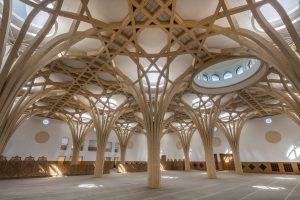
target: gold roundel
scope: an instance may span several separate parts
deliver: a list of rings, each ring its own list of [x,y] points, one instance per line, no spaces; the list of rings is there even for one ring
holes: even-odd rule
[[[48,132],[44,131],[41,131],[35,134],[35,141],[38,143],[43,144],[41,143],[45,143],[49,140],[49,136],[50,137]]]
[[[269,131],[265,133],[265,138],[268,142],[273,143],[277,143],[281,141],[281,134],[279,132],[275,131]]]
[[[134,145],[135,144],[131,141],[129,141],[127,145],[127,149],[132,149]]]
[[[178,149],[182,149],[182,146],[180,141],[179,140],[176,144],[176,148]]]
[[[222,143],[220,138],[218,137],[214,137],[213,140],[213,146],[216,147],[220,147]]]

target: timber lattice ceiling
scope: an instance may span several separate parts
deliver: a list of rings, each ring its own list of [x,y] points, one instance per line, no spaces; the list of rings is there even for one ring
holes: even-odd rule
[[[300,123],[300,63],[299,59],[300,45],[300,23],[293,21],[292,15],[288,13],[281,1],[264,0],[260,1],[248,0],[216,0],[210,1],[184,0],[115,0],[111,1],[99,0],[31,1],[21,0],[20,2],[38,13],[48,13],[49,16],[34,38],[26,33],[26,29],[17,30],[10,27],[7,33],[7,44],[3,44],[7,49],[1,70],[1,94],[5,95],[5,84],[12,87],[9,81],[17,82],[18,92],[14,94],[16,105],[23,107],[20,111],[28,116],[36,115],[54,118],[59,118],[57,113],[73,116],[89,113],[88,102],[92,102],[105,112],[110,109],[115,109],[125,102],[130,106],[121,119],[144,123],[140,114],[143,110],[136,101],[138,95],[132,92],[132,88],[138,88],[143,100],[155,105],[164,96],[168,95],[169,90],[180,82],[184,83],[175,93],[167,112],[165,127],[169,127],[172,121],[181,122],[189,117],[180,108],[183,103],[191,102],[196,98],[200,99],[199,107],[213,103],[216,96],[220,97],[226,94],[205,94],[193,87],[192,82],[195,75],[212,64],[235,58],[257,58],[268,68],[262,78],[244,88],[232,92],[232,99],[225,104],[220,104],[224,115],[232,113],[237,117],[246,116],[250,118],[268,116],[283,113]],[[281,19],[275,23],[270,20],[266,11],[270,5]],[[24,73],[20,63],[5,66],[10,61],[16,61],[20,56],[28,72]],[[42,34],[53,26],[55,30],[52,36],[47,37]],[[60,42],[64,45],[50,46],[60,37],[66,37]],[[35,57],[33,52],[28,52],[29,48],[37,53],[40,51],[45,53]],[[2,23],[8,19],[3,11]],[[2,109],[10,106],[1,102]],[[13,9],[10,23],[14,23]],[[30,57],[34,57],[36,62],[30,62]],[[30,103],[22,104],[28,98]],[[1,7],[9,6],[5,2]],[[209,105],[203,110],[210,110]],[[29,20],[30,14],[24,19]],[[15,76],[10,73],[19,74]],[[279,30],[283,26],[287,27]]]

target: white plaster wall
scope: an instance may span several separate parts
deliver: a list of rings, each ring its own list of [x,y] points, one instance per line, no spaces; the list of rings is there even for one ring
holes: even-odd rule
[[[245,162],[258,162],[262,161],[269,162],[275,161],[276,162],[300,162],[300,127],[293,121],[283,115],[272,116],[273,123],[267,125],[264,121],[264,118],[259,119],[249,120],[243,127],[240,140],[240,152],[241,160]],[[178,150],[175,145],[178,140],[176,135],[167,134],[162,138],[161,145],[161,150],[163,154],[167,155],[167,159],[183,159],[183,154],[182,150]],[[192,138],[190,149],[190,161],[205,161],[205,156],[202,142],[198,131],[195,132]],[[218,154],[223,153],[230,153],[231,150],[227,140],[220,128],[218,128],[213,137],[219,137],[221,140],[221,145],[218,147],[214,147],[214,153]],[[275,144],[268,142],[265,138],[265,133],[271,130],[277,131],[281,134],[282,138],[280,142]]]
[[[221,145],[218,147],[213,146],[215,147],[213,147],[214,153],[218,154],[223,153],[229,153],[230,149],[230,146],[224,134],[221,129],[222,128],[217,127],[217,131],[214,132],[214,137],[217,137],[221,139]]]
[[[91,133],[88,133],[84,142],[84,146],[83,151],[80,152],[80,155],[83,156],[83,160],[90,161],[95,161],[96,157],[96,152],[94,151],[88,151],[89,140],[96,140],[96,134],[93,129],[89,132]],[[105,152],[105,157],[111,157],[112,159],[115,157],[119,157],[119,152],[115,153],[115,143],[119,143],[116,133],[113,131],[109,134],[108,142],[112,142],[112,151],[110,152]],[[72,147],[69,147],[68,150],[70,151],[70,155],[71,155],[71,151],[70,148]]]
[[[201,138],[199,132],[196,130],[193,135],[191,140],[190,151],[190,161],[201,161],[205,160],[205,157],[204,150]]]
[[[179,139],[177,135],[173,133],[170,134],[165,134],[161,139],[160,145],[160,149],[161,155],[166,155],[167,159],[183,159],[183,152],[182,148],[178,149],[177,150],[176,143],[179,142]]]
[[[193,161],[204,161],[205,159],[205,154],[203,144],[199,133],[198,130],[196,130],[192,138],[190,149],[190,160]],[[216,132],[214,132],[214,137],[217,137],[221,139],[221,145],[218,147],[213,147],[213,150],[215,154],[225,153],[229,153],[228,152],[230,149],[229,145],[225,136],[220,129],[218,127]]]
[[[61,140],[60,141],[60,136],[69,136],[70,134],[69,128],[64,124],[60,123],[59,121],[51,120],[51,123],[47,126],[42,126],[42,118],[33,117],[20,125],[20,126],[12,136],[9,141],[4,151],[4,155],[9,158],[12,156],[18,155],[23,158],[29,156],[39,157],[40,156],[46,156],[50,160],[52,160],[60,155],[59,149]],[[40,131],[48,131],[50,137],[47,143],[41,144],[36,143],[34,138],[36,133]]]
[[[264,161],[268,162],[273,161],[281,162],[287,161],[300,162],[300,127],[293,121],[283,115],[272,116],[273,123],[269,124],[265,124],[264,119],[255,119],[247,122],[242,130],[240,145],[240,155],[242,161]],[[281,140],[279,143],[273,144],[266,141],[265,137],[265,133],[271,130],[275,130],[281,134]],[[294,147],[294,152],[289,150]],[[288,153],[292,153],[289,156]]]
[[[283,115],[272,116],[273,123],[267,125],[264,121],[264,118],[259,119],[249,120],[244,126],[242,130],[240,141],[240,151],[241,161],[248,162],[258,162],[262,161],[269,162],[290,162],[288,161],[296,162],[300,162],[300,127],[293,121]],[[190,155],[190,161],[204,161],[205,159],[203,145],[198,132],[196,131],[192,139],[191,146],[192,151]],[[220,147],[214,147],[214,153],[220,154],[221,153],[230,153],[230,147],[227,140],[225,136],[219,127],[218,130],[214,133],[214,137],[219,137],[222,141]],[[270,130],[274,130],[280,133],[282,138],[280,142],[275,144],[268,142],[265,138],[265,133]]]
[[[282,115],[272,117],[274,123],[270,124],[265,124],[263,119],[257,119],[248,121],[245,125],[242,131],[240,145],[240,153],[242,161],[296,161],[300,162],[300,127],[291,120]],[[60,156],[65,156],[68,160],[71,155],[71,151],[72,141],[70,131],[67,125],[60,121],[54,120],[50,120],[50,124],[46,126],[41,123],[42,119],[37,117],[33,117],[22,124],[16,131],[8,143],[3,155],[9,157],[17,155],[22,156],[23,160],[27,156],[35,156],[33,157],[45,156],[50,160],[56,160]],[[131,139],[134,145],[132,149],[128,149],[126,153],[126,160],[131,161],[137,160],[142,161],[147,161],[147,137],[143,134],[135,134]],[[177,149],[176,144],[180,139],[174,134],[166,134],[161,141],[161,155],[167,155],[167,159],[183,159],[183,153],[182,149]],[[193,136],[191,143],[190,161],[204,161],[204,152],[202,142],[199,133],[196,131]],[[92,152],[88,151],[88,146],[89,140],[96,140],[95,132],[91,130],[84,143],[84,148],[81,154],[84,160],[95,160],[96,152]],[[222,141],[220,147],[214,147],[214,153],[226,153],[230,148],[226,139],[220,128],[214,133],[214,137],[219,137]],[[281,133],[282,139],[278,144],[271,144],[265,140],[265,133],[270,130],[275,130]],[[43,144],[36,143],[34,138],[36,133],[40,131],[46,131],[50,134],[50,138],[48,142]],[[105,157],[118,157],[119,153],[114,153],[114,145],[118,140],[113,130],[108,140],[113,143],[113,151],[110,153],[106,153]],[[62,137],[69,137],[69,145],[67,151],[60,150],[61,141]],[[290,151],[292,147],[295,151]]]
[[[167,134],[162,137],[161,142],[161,154],[167,156],[167,159],[184,159],[183,150],[181,149],[177,149],[176,147],[176,143],[180,141],[179,140],[178,136],[175,134]],[[204,150],[202,142],[200,135],[198,131],[195,131],[195,132],[192,138],[190,148],[190,160],[193,161],[203,161],[205,158]],[[214,133],[214,137],[219,137],[221,140],[221,146],[217,147],[214,147],[214,153],[221,154],[219,153],[224,153],[229,150],[229,145],[224,134],[219,130],[221,129],[216,129],[218,130]]]
[[[131,149],[127,149],[126,151],[125,160],[130,161],[146,161],[147,159],[147,138],[145,134],[137,133],[138,134],[134,134],[130,140],[133,144],[133,148]]]
[[[71,134],[69,128],[66,123],[58,120],[54,120],[50,119],[50,125],[43,125],[42,122],[43,118],[36,117],[32,117],[24,122],[20,126],[12,136],[7,145],[5,149],[3,154],[9,158],[13,156],[18,155],[23,159],[28,156],[32,156],[36,158],[36,159],[41,156],[46,156],[48,160],[56,160],[60,156],[66,156],[66,160],[69,160],[72,153],[72,139]],[[96,136],[93,128],[87,135],[84,142],[84,146],[83,151],[80,152],[80,155],[83,156],[83,160],[91,161],[95,160],[96,156],[96,152],[88,151],[89,140],[96,140]],[[119,141],[118,140],[116,134],[112,131],[109,137],[108,142],[112,142],[112,152],[106,152],[105,155],[107,157],[117,157],[120,155],[114,152],[115,143]],[[50,136],[48,142],[41,144],[35,142],[35,134],[40,131],[44,131],[48,132]],[[64,136],[69,138],[69,142],[67,150],[60,150],[61,140]]]

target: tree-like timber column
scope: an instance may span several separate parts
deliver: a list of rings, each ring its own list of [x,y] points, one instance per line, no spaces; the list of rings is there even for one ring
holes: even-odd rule
[[[125,158],[127,146],[129,141],[131,137],[134,133],[137,123],[126,120],[118,120],[115,124],[115,125],[114,129],[118,138],[120,146],[120,160],[121,164],[125,164]]]
[[[125,74],[118,70],[119,78],[125,91],[132,94],[140,108],[143,117],[142,121],[146,131],[148,152],[148,160],[147,164],[148,178],[148,188],[160,188],[160,140],[162,135],[163,123],[167,109],[173,96],[177,93],[182,92],[186,86],[187,88],[190,71],[188,70],[181,74],[174,77],[172,77],[173,81],[170,80],[169,73],[169,66],[176,57],[176,55],[168,57],[163,65],[158,66],[157,62],[161,57],[159,55],[148,58],[129,57],[137,63],[136,69],[137,71],[137,79],[133,82],[130,76],[133,74]],[[142,59],[148,60],[148,63],[143,65],[138,61]],[[186,67],[187,70],[190,66],[190,62]],[[155,77],[151,75],[155,73]]]
[[[106,150],[105,146],[107,141],[108,136],[107,138],[98,138],[98,135],[101,135],[101,134],[96,131],[97,137],[97,144],[96,158],[94,172],[94,176],[97,177],[102,177],[104,172],[105,150]],[[106,135],[103,133],[102,135]]]
[[[209,179],[213,179],[217,178],[216,171],[216,167],[214,157],[212,142],[210,143],[209,144],[207,140],[206,145],[204,145],[205,155],[206,165],[208,177]],[[210,142],[212,140],[211,138]]]
[[[235,171],[238,175],[243,173],[242,165],[240,160],[239,147],[240,137],[242,129],[246,121],[246,117],[240,116],[238,115],[234,112],[226,112],[228,113],[224,113],[225,118],[220,117],[218,124],[220,128],[221,128],[227,139],[232,151],[234,162],[235,167]]]
[[[190,165],[189,151],[189,147],[187,151],[187,149],[184,149],[184,155],[185,167],[185,171],[190,171],[191,170]]]
[[[30,29],[30,25],[34,19],[42,9],[46,8],[50,1],[43,1],[39,6],[32,9],[32,10],[25,20],[16,38],[13,38],[13,44],[10,48],[10,40],[12,39],[10,36],[12,13],[12,1],[4,1],[3,3],[4,9],[1,26],[0,37],[0,62],[1,66],[0,71],[0,126],[4,125],[7,118],[10,114],[15,101],[22,86],[36,70],[31,70],[34,68],[39,68],[43,66],[39,65],[44,58],[41,54],[37,57],[39,53],[45,50],[46,45],[41,45],[43,40],[49,32],[55,23],[58,16],[58,13],[61,9],[63,2],[61,1],[54,4],[53,11],[49,16],[44,26],[34,38],[29,42],[26,36],[27,31]],[[27,48],[24,48],[24,43],[26,43]],[[37,50],[40,46],[41,48]]]
[[[73,145],[73,149],[72,156],[71,165],[78,165],[79,161],[79,156],[82,144],[84,141],[87,134],[92,126],[92,122],[91,117],[89,113],[83,113],[75,115],[65,114],[56,114],[67,123],[70,129],[72,137]]]
[[[196,95],[195,93],[195,98],[192,103],[192,106],[183,101],[182,109],[190,116],[199,132],[204,147],[205,153],[205,158],[208,178],[212,179],[216,178],[216,169],[213,150],[213,130],[215,126],[219,116],[222,106],[229,102],[233,95],[232,94],[226,95],[210,95],[212,96],[204,95]]]
[[[154,132],[153,131],[150,137],[149,136],[147,137],[148,153],[148,160],[147,164],[148,176],[148,187],[153,188],[159,188],[160,186],[160,132],[157,131],[156,133]]]
[[[123,146],[120,146],[120,160],[121,164],[125,164],[125,160],[126,152],[127,147]]]
[[[262,80],[254,86],[251,88],[267,93],[277,99],[283,104],[275,110],[279,112],[284,114],[295,122],[299,125],[300,125],[300,93],[292,83],[284,76],[280,73],[274,69],[272,69],[269,74],[270,75],[266,76],[264,80]]]
[[[254,4],[255,4],[255,0],[246,0],[252,14],[258,24],[271,39],[275,45],[270,45],[270,43],[266,44],[271,47],[267,49],[273,54],[271,59],[270,63],[274,62],[274,66],[279,70],[283,72],[286,77],[292,82],[296,89],[300,92],[300,72],[299,68],[300,62],[299,56],[300,48],[300,39],[297,33],[297,29],[293,24],[288,14],[284,9],[281,4],[277,1],[270,1],[270,6],[272,6],[279,16],[286,27],[289,36],[289,40],[293,42],[296,47],[294,51],[289,45],[286,39],[283,38],[280,34],[271,24],[265,17],[261,9],[257,9]],[[263,50],[263,45],[260,45]],[[253,34],[254,38],[256,36]]]
[[[16,107],[16,103],[20,98],[24,92],[24,88],[36,85],[27,81],[34,76],[38,70],[45,66],[58,57],[59,53],[63,52],[72,45],[81,40],[90,34],[94,35],[95,31],[90,29],[86,31],[78,33],[75,28],[70,28],[68,32],[59,35],[57,34],[50,38],[46,39],[48,34],[55,25],[62,10],[63,1],[42,1],[37,4],[32,2],[24,1],[24,5],[36,4],[32,8],[31,12],[24,18],[24,21],[18,29],[12,34],[12,26],[14,18],[12,9],[14,2],[7,0],[2,3],[3,8],[1,12],[0,49],[0,128],[0,154],[2,153],[9,139],[15,130],[26,117],[31,117],[31,114],[24,115],[19,106]],[[46,12],[50,17],[46,17],[42,27],[33,29],[38,32],[34,36],[29,34],[32,30],[32,23],[41,12]],[[53,4],[50,12],[43,10]],[[29,93],[32,94],[37,92],[36,88]],[[46,87],[41,90],[38,91],[45,91]],[[41,111],[33,111],[41,114]],[[36,84],[40,86],[41,82]],[[25,89],[26,92],[31,89]]]
[[[76,100],[83,106],[84,106],[91,116],[95,127],[96,128],[97,148],[95,166],[94,173],[95,177],[102,177],[104,170],[104,159],[106,144],[110,133],[113,128],[115,121],[126,111],[127,107],[127,99],[124,95],[118,94],[123,101],[119,101],[119,105],[114,98],[113,94],[109,94],[109,92],[105,91],[106,95],[102,95],[95,97],[91,96],[87,96],[77,95]]]
[[[93,123],[75,122],[73,121],[68,123],[70,127],[72,136],[73,144],[72,160],[71,163],[73,165],[77,165],[79,160],[79,156],[82,144],[84,141],[86,135],[90,129],[92,124]],[[72,125],[72,129],[71,127]]]
[[[103,175],[104,165],[104,157],[106,146],[107,141],[110,133],[113,128],[113,126],[115,122],[124,111],[125,110],[123,106],[121,106],[115,110],[111,109],[107,109],[110,111],[106,112],[105,110],[101,110],[105,112],[100,112],[97,108],[92,110],[94,111],[91,113],[96,128],[97,144],[97,151],[95,165],[95,169],[94,174],[96,177],[100,177]]]
[[[7,143],[15,131],[23,121],[27,118],[32,116],[36,114],[40,114],[45,111],[33,109],[33,103],[37,101],[42,98],[53,96],[60,94],[60,92],[58,91],[51,91],[47,90],[39,92],[33,92],[32,89],[34,87],[29,87],[19,95],[17,99],[15,99],[14,104],[9,113],[3,121],[3,122],[0,126],[0,155],[2,155]],[[32,82],[34,81],[33,79]]]
[[[178,136],[180,140],[181,144],[184,154],[185,167],[185,171],[190,171],[190,159],[189,157],[190,145],[192,137],[195,131],[195,128],[193,124],[192,120],[188,119],[179,120],[181,121],[175,120],[178,122],[174,122],[173,121],[172,126],[175,130],[175,131]]]

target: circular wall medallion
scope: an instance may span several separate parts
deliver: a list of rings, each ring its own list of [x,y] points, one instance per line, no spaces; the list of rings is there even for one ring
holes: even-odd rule
[[[265,133],[265,138],[268,142],[273,143],[277,143],[281,141],[281,134],[279,132],[275,131],[269,131]]]
[[[48,132],[44,131],[41,131],[35,134],[35,140],[36,142],[42,144],[40,143],[45,143],[49,140],[49,136],[50,137]]]
[[[213,146],[216,147],[220,147],[222,142],[221,143],[221,139],[218,137],[214,137],[213,140]]]
[[[176,148],[178,149],[182,149],[182,146],[180,141],[179,140],[176,144]]]
[[[134,145],[135,144],[131,141],[129,141],[127,145],[127,149],[132,149]]]

